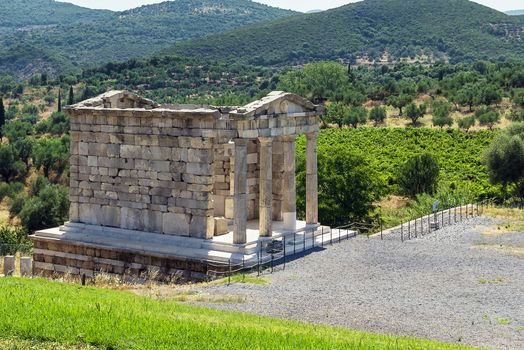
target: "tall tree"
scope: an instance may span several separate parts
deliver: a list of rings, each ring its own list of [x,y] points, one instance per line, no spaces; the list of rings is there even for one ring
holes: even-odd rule
[[[3,97],[0,96],[0,137],[2,137],[2,128],[5,124],[5,110],[3,102]]]
[[[61,97],[61,91],[59,87],[58,96],[58,104],[57,111],[60,112],[61,112],[62,108]]]
[[[74,93],[73,86],[70,86],[68,100],[68,105],[73,105],[74,103]]]

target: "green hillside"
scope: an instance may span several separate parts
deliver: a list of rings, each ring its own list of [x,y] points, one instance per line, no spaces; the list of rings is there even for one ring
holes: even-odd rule
[[[10,30],[25,30],[36,29],[40,27],[72,24],[80,21],[93,20],[106,17],[112,12],[101,10],[94,10],[81,7],[68,3],[51,0],[11,0],[0,2],[0,32]]]
[[[52,19],[41,20],[37,14],[43,13],[52,18],[51,13],[61,14],[54,2],[46,0],[37,0],[27,12],[33,14],[25,17],[20,12],[26,9],[22,3],[26,0],[16,0],[15,4],[5,8],[2,14],[8,18],[13,16],[19,18],[16,23],[26,26],[37,26],[31,29],[14,31],[0,37],[0,62],[7,63],[0,66],[0,74],[10,73],[24,79],[43,70],[51,74],[70,70],[76,66],[83,67],[114,61],[149,55],[169,47],[178,40],[199,37],[259,22],[277,19],[295,14],[294,12],[271,7],[247,0],[177,0],[146,6],[123,12],[103,12],[103,16],[89,20],[80,20],[77,16],[72,20],[59,25],[40,26],[54,23]],[[72,6],[67,8],[74,10],[91,11]]]
[[[301,64],[312,60],[339,59],[354,59],[358,56],[369,55],[371,59],[380,58],[387,49],[393,60],[423,54],[434,59],[449,58],[453,61],[475,58],[482,59],[504,56],[519,56],[524,54],[524,21],[518,17],[514,17],[466,0],[365,0],[335,9],[318,13],[308,14],[248,27],[177,44],[170,52],[203,57],[225,58],[260,65],[280,65]]]

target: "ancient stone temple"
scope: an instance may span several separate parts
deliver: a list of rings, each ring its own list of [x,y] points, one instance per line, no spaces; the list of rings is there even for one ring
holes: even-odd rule
[[[36,271],[93,275],[97,271],[119,274],[136,274],[155,267],[165,274],[181,271],[196,278],[206,273],[206,261],[251,260],[272,236],[278,237],[318,227],[317,164],[316,148],[321,108],[296,95],[277,91],[257,101],[240,108],[184,105],[160,105],[129,92],[113,91],[67,108],[71,117],[70,222],[59,228],[36,232],[32,237],[35,244],[34,257]],[[304,133],[307,140],[306,221],[296,221],[295,150],[296,136]]]

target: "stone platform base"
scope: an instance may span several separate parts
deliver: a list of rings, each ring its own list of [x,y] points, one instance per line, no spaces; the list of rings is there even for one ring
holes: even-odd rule
[[[208,278],[208,271],[213,271],[214,276],[219,271],[227,272],[231,264],[236,268],[254,265],[268,255],[266,248],[272,238],[261,238],[256,241],[241,245],[194,238],[173,236],[74,223],[67,223],[62,227],[39,231],[29,237],[34,241],[33,257],[35,275],[67,274],[93,277],[98,273],[142,279],[189,281],[200,281]],[[282,236],[274,239],[285,242],[288,256],[308,250],[323,243],[338,239],[339,235],[326,227],[313,226],[306,231],[288,234],[285,240]]]

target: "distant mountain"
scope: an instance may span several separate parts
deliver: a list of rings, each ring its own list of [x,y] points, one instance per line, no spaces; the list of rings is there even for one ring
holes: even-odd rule
[[[2,0],[0,3],[0,30],[24,30],[33,29],[44,26],[66,25],[79,22],[100,19],[108,16],[112,12],[103,10],[94,10],[81,7],[68,3],[49,0]]]
[[[513,10],[509,11],[504,12],[508,15],[513,16],[517,16],[524,15],[524,10]]]
[[[314,10],[310,10],[305,13],[311,14],[309,13],[316,13],[321,12],[324,10],[316,9],[312,9]]]
[[[331,10],[252,25],[247,27],[198,39],[178,43],[168,52],[197,57],[209,57],[259,65],[291,65],[302,64],[313,60],[338,59],[354,59],[358,56],[368,56],[369,60],[379,59],[387,51],[390,60],[417,56],[435,60],[441,58],[454,61],[524,55],[524,20],[519,17],[511,17],[492,9],[467,0],[365,0]]]
[[[0,73],[12,73],[21,78],[26,78],[42,69],[51,74],[70,70],[76,67],[94,66],[102,63],[146,56],[167,48],[177,41],[190,38],[195,38],[259,22],[278,19],[296,14],[295,12],[271,7],[248,0],[183,0],[169,1],[121,12],[100,11],[84,9],[73,5],[60,3],[49,0],[0,0],[7,4],[0,5],[3,18],[16,18],[4,24],[11,28],[24,27],[24,30],[9,31],[0,37]]]

